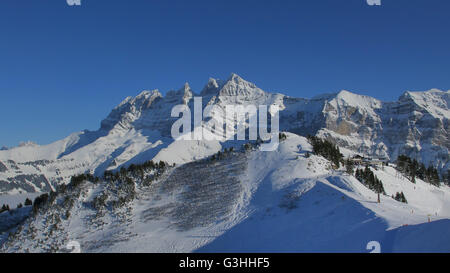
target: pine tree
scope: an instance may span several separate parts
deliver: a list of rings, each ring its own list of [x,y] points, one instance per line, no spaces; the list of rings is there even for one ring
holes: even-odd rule
[[[38,212],[40,208],[41,208],[45,205],[46,205],[49,198],[49,195],[46,193],[41,195],[37,197],[36,197],[33,203],[33,212],[36,213]]]
[[[403,192],[401,192],[401,202],[406,203],[408,203],[405,196]]]
[[[393,195],[393,198],[397,201],[405,203],[408,203],[405,196],[403,192],[399,193],[398,191],[395,196],[395,198]]]
[[[346,168],[346,172],[351,175],[352,173],[353,175],[354,163],[354,162],[349,159],[347,159],[345,163]]]
[[[0,213],[4,213],[2,212],[9,210],[9,206],[8,208],[4,203],[3,205],[0,209]]]
[[[28,198],[26,198],[25,203],[24,201],[25,206],[31,206],[33,202]]]
[[[443,176],[443,181],[445,184],[450,186],[450,170],[447,170],[447,174],[446,172]]]
[[[3,205],[0,210],[0,214],[1,213],[5,211],[9,211],[10,209],[9,205],[3,204]]]

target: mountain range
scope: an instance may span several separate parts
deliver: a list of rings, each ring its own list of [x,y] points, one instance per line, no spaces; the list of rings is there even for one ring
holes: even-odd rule
[[[182,164],[208,157],[227,147],[235,145],[235,141],[174,141],[170,134],[171,126],[177,118],[171,117],[171,109],[176,105],[183,104],[192,107],[194,97],[201,96],[203,105],[215,105],[222,108],[229,104],[240,105],[278,105],[280,110],[280,130],[294,133],[301,136],[314,135],[327,139],[337,144],[346,155],[357,154],[365,156],[386,158],[394,162],[399,154],[404,154],[428,165],[434,165],[443,173],[449,170],[450,129],[449,120],[450,92],[433,89],[425,92],[404,92],[396,102],[384,102],[374,98],[345,91],[317,96],[310,99],[290,97],[279,93],[268,93],[233,73],[227,80],[210,79],[199,93],[194,92],[187,83],[179,90],[167,92],[164,97],[158,90],[144,91],[135,97],[127,97],[102,121],[99,130],[76,132],[63,139],[50,144],[41,146],[33,143],[24,143],[18,147],[0,150],[0,193],[4,194],[46,192],[53,190],[59,184],[69,182],[71,176],[86,172],[101,176],[105,170],[114,170],[151,160]]]

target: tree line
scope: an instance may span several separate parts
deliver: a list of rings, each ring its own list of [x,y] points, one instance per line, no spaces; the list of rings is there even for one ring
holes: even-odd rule
[[[72,176],[68,184],[59,184],[55,192],[45,193],[35,198],[33,205],[33,212],[36,213],[41,209],[46,207],[46,205],[54,201],[59,193],[65,193],[68,191],[72,191],[80,187],[84,182],[88,181],[94,183],[98,183],[103,181],[111,183],[117,183],[118,188],[124,193],[126,197],[122,197],[118,202],[122,203],[128,201],[134,197],[135,191],[135,186],[134,179],[141,179],[144,186],[150,185],[153,181],[155,179],[160,176],[169,165],[168,163],[161,161],[157,163],[152,161],[148,161],[141,164],[132,164],[126,168],[122,167],[119,171],[105,171],[102,178],[93,175],[89,173],[86,173]],[[147,174],[151,171],[151,175]]]
[[[30,206],[32,205],[32,201],[28,198],[27,197],[24,203],[24,205],[22,203],[19,203],[17,206],[18,209],[21,208],[25,205],[26,206]],[[3,204],[1,208],[0,206],[0,213],[7,211],[10,211],[10,209],[9,205],[5,204]]]
[[[320,155],[329,160],[332,162],[335,168],[339,168],[341,163],[343,163],[343,156],[340,151],[339,147],[333,143],[327,140],[314,136],[309,136],[307,137],[310,143],[313,147],[313,154],[318,155]]]
[[[367,165],[364,169],[357,169],[355,173],[355,177],[362,183],[375,192],[381,194],[386,194],[381,180],[377,178],[375,174],[373,172]]]
[[[422,163],[418,162],[416,159],[412,159],[405,155],[400,155],[397,159],[397,170],[406,176],[411,182],[415,183],[417,178],[436,186],[439,186],[441,182],[438,171],[435,167],[431,165],[427,167]]]

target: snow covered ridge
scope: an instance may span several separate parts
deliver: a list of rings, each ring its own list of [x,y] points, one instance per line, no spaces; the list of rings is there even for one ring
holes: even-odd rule
[[[194,97],[202,96],[202,109],[211,106],[225,111],[226,105],[256,105],[279,106],[280,131],[287,131],[302,135],[315,135],[331,140],[350,153],[356,152],[366,156],[385,157],[393,161],[402,153],[428,165],[433,164],[444,174],[449,168],[449,106],[450,91],[431,90],[424,92],[405,92],[397,102],[383,102],[373,98],[344,91],[337,93],[317,96],[310,99],[294,98],[278,93],[267,93],[234,73],[226,80],[210,79],[198,95],[186,83],[181,89],[167,92],[164,97],[158,90],[144,91],[135,97],[128,97],[116,107],[110,113],[101,123],[100,129],[96,131],[85,131],[74,133],[66,138],[44,146],[30,145],[0,150],[0,193],[13,194],[23,192],[46,192],[62,183],[68,183],[71,176],[87,172],[100,176],[105,170],[113,170],[135,163],[140,163],[150,160],[181,164],[207,157],[237,141],[229,139],[224,141],[210,140],[174,141],[171,135],[171,128],[178,118],[170,116],[173,107],[181,104],[193,109]],[[195,131],[195,126],[190,127]]]
[[[193,122],[194,130],[191,130],[192,117],[191,110],[187,105],[183,104],[175,105],[171,111],[171,117],[178,117],[181,113],[181,118],[173,123],[171,130],[171,136],[176,141],[186,140],[190,141],[194,140],[207,141],[215,140],[221,142],[232,140],[237,136],[237,140],[246,140],[246,130],[248,130],[248,139],[255,141],[259,139],[264,140],[270,140],[269,143],[262,143],[259,148],[263,151],[275,151],[279,143],[279,110],[278,105],[256,105],[249,104],[244,106],[243,105],[229,104],[224,106],[224,110],[220,107],[216,105],[207,105],[202,111],[202,97],[194,97],[193,109],[194,107]],[[268,127],[268,118],[272,122]],[[208,122],[203,119],[208,117]],[[270,133],[267,131],[270,127]]]
[[[447,186],[437,187],[418,179],[413,183],[389,166],[371,169],[382,182],[386,193],[380,196],[380,203],[376,194],[343,168],[336,169],[331,162],[320,156],[313,154],[313,148],[306,138],[287,132],[282,138],[276,152],[264,152],[252,145],[224,150],[209,157],[181,165],[171,166],[162,163],[133,166],[114,173],[107,172],[103,180],[87,176],[73,180],[69,186],[61,186],[56,194],[51,194],[32,212],[29,207],[23,208],[13,214],[0,214],[0,219],[19,223],[13,228],[0,226],[0,252],[70,252],[67,247],[70,242],[78,242],[81,252],[368,252],[369,242],[379,242],[381,252],[450,252],[450,190]],[[403,193],[409,203],[400,202],[390,197],[399,191]],[[25,213],[31,213],[30,218],[22,219]]]

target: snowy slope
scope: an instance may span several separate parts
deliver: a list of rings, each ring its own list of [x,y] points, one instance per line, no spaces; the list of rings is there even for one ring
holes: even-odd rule
[[[263,152],[259,150],[229,152],[220,160],[199,160],[169,169],[149,187],[143,185],[136,179],[136,197],[121,207],[106,206],[102,209],[93,208],[93,200],[105,193],[111,201],[118,195],[116,186],[106,183],[93,183],[87,182],[74,192],[60,195],[52,206],[35,217],[30,218],[11,240],[2,244],[1,251],[16,252],[68,251],[64,247],[71,240],[79,241],[83,252],[300,252],[368,252],[366,246],[369,241],[380,241],[382,252],[434,251],[450,252],[450,210],[450,189],[445,186],[438,188],[419,181],[415,185],[399,175],[390,167],[374,171],[383,182],[388,196],[381,196],[381,203],[376,203],[377,195],[343,170],[333,170],[329,161],[316,155],[305,156],[312,149],[306,139],[295,134],[287,133],[287,139],[281,143],[276,152]],[[410,203],[406,204],[393,200],[389,195],[402,190]],[[67,217],[65,203],[72,198],[74,202]]]

